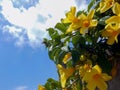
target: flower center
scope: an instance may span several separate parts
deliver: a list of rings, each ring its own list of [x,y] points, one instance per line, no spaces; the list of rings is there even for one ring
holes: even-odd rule
[[[117,31],[113,31],[112,34],[114,36],[115,36],[119,33]]]
[[[84,26],[87,27],[91,24],[90,23],[88,20],[85,20],[83,23]]]
[[[101,77],[100,76],[99,74],[95,74],[94,76],[93,74],[93,79],[96,80],[97,80]]]

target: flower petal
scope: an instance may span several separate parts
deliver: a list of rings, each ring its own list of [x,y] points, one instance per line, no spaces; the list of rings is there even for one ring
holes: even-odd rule
[[[95,90],[96,86],[96,82],[95,84],[92,80],[91,82],[87,83],[87,88],[90,90]]]
[[[94,15],[95,11],[96,10],[92,10],[88,13],[87,17],[88,19],[92,19]]]
[[[96,65],[92,68],[96,69],[100,74],[102,71],[102,69],[98,66],[100,65]]]
[[[83,34],[84,34],[88,33],[88,28],[84,27],[81,27],[80,29],[80,33]]]
[[[117,2],[116,2],[113,7],[112,9],[114,14],[118,15],[119,17],[120,15],[120,4]]]
[[[67,68],[61,67],[63,66],[59,64],[57,65],[60,75],[61,85],[64,89],[66,82],[66,80],[73,74],[74,70],[74,68]]]
[[[109,37],[108,41],[107,39],[107,44],[112,45],[114,44],[115,40],[116,39],[112,36],[113,37]]]
[[[113,16],[111,17],[104,22],[108,23],[106,24],[114,22],[119,23],[120,23],[120,16]]]
[[[102,73],[102,79],[103,77],[104,81],[108,81],[108,80],[112,79],[112,77],[107,75],[106,73]]]
[[[96,80],[96,84],[99,90],[107,90],[107,84],[103,81],[104,80],[100,78],[97,82]]]
[[[91,27],[97,26],[98,21],[93,19],[92,21],[91,19],[90,26]]]

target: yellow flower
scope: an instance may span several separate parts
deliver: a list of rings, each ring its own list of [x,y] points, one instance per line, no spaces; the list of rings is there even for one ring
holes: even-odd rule
[[[102,33],[103,38],[104,37],[108,37],[107,44],[111,45],[114,44],[115,40],[118,44],[118,38],[117,38],[120,33],[120,23],[112,23],[108,24],[105,28],[105,29]]]
[[[113,7],[112,10],[114,14],[117,14],[111,17],[105,21],[107,24],[112,23],[120,23],[120,9],[119,11],[120,7],[120,4],[116,2]]]
[[[63,60],[63,62],[65,65],[71,56],[71,53],[67,53],[64,57]]]
[[[60,79],[62,88],[64,88],[66,83],[66,80],[73,74],[74,70],[74,68],[67,68],[61,67],[63,66],[59,64],[57,65],[60,76]]]
[[[114,14],[117,14],[111,17],[105,21],[107,25],[106,25],[105,29],[102,33],[103,38],[104,37],[108,37],[108,39],[107,44],[111,45],[114,44],[115,40],[118,44],[118,38],[117,38],[120,33],[120,9],[119,11],[120,7],[120,4],[116,2],[113,7],[112,10]]]
[[[83,78],[83,80],[87,82],[87,86],[88,90],[95,90],[96,86],[99,90],[107,90],[107,85],[105,81],[107,81],[111,79],[111,76],[108,76],[107,74],[103,73],[100,72],[102,72],[101,68],[97,65],[95,65],[91,70],[90,72],[86,72],[86,73]]]
[[[80,27],[79,24],[80,20],[76,17],[75,12],[76,14],[76,7],[71,7],[70,11],[66,13],[66,18],[61,20],[63,21],[61,22],[66,23],[70,23],[70,25],[66,32],[67,33],[72,32],[74,30],[79,28]]]
[[[102,2],[101,0],[98,10],[100,10],[101,13],[103,13],[109,9],[114,5],[114,0],[103,0]]]
[[[91,65],[88,64],[84,64],[86,65],[80,66],[79,71],[80,77],[82,77],[86,74],[85,73],[90,71],[91,69]]]
[[[45,88],[43,86],[39,85],[38,88],[38,90],[45,90]]]
[[[81,14],[78,18],[81,20],[80,27],[81,25],[80,32],[82,34],[88,33],[88,28],[91,27],[97,26],[97,20],[96,19],[92,19],[94,15],[95,11],[96,10],[92,10],[88,13],[87,17],[85,14]]]

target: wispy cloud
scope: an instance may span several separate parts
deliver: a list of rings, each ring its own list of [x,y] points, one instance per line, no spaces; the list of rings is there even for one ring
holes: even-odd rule
[[[12,90],[28,90],[28,87],[26,86],[19,86],[17,87],[16,87]]]
[[[37,86],[36,88],[31,88],[27,86],[18,86],[12,89],[15,90],[37,90]]]
[[[57,22],[64,16],[65,11],[68,11],[71,6],[75,6],[77,5],[79,9],[84,9],[86,8],[86,4],[85,0],[51,0],[40,0],[37,4],[26,9],[23,7],[18,8],[14,7],[13,2],[11,1],[18,3],[17,0],[6,0],[2,0],[0,5],[2,8],[1,14],[5,17],[4,18],[11,24],[9,25],[4,25],[3,30],[3,32],[11,34],[14,38],[17,38],[15,44],[18,46],[22,46],[23,44],[27,44],[33,47],[40,46],[43,38],[47,36],[46,28],[47,29],[49,27],[53,27],[56,23]],[[80,3],[82,4],[79,4]]]

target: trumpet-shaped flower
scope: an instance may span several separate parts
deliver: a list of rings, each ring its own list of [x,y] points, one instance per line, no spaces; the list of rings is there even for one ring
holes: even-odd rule
[[[115,40],[118,44],[118,38],[117,38],[120,33],[120,23],[112,23],[114,24],[111,23],[109,24],[105,27],[105,29],[102,33],[103,38],[104,37],[108,37],[107,44],[111,45],[114,44]]]
[[[119,11],[120,7],[120,4],[116,2],[113,7],[112,10],[114,14],[117,14],[111,17],[105,21],[107,24],[112,22],[115,23],[113,22],[120,23],[120,9]]]
[[[70,11],[66,13],[66,18],[61,20],[63,21],[61,22],[66,23],[70,23],[70,25],[67,30],[66,33],[72,32],[74,30],[79,28],[80,27],[79,24],[80,20],[76,17],[75,12],[76,14],[76,8],[75,7],[71,7]]]
[[[114,0],[104,0],[100,2],[98,10],[100,10],[101,13],[103,13],[109,9],[114,5]]]
[[[92,10],[88,13],[87,17],[85,14],[81,14],[78,18],[81,20],[80,27],[81,25],[80,32],[82,34],[88,33],[88,29],[89,27],[93,27],[97,26],[97,20],[96,19],[92,19],[94,15],[95,11],[96,10]]]
[[[63,62],[65,65],[71,56],[71,53],[67,53],[64,57],[63,60]]]
[[[120,9],[119,11],[120,7],[120,4],[116,2],[113,7],[112,9],[114,14],[117,14],[111,17],[105,21],[107,25],[106,25],[105,29],[102,34],[103,37],[108,37],[108,39],[107,44],[111,45],[114,44],[115,41],[118,42],[118,39],[117,38],[120,33]]]
[[[64,88],[66,83],[66,80],[73,74],[74,70],[74,68],[65,68],[61,66],[63,65],[58,64],[57,66],[59,71],[61,84],[62,88]]]
[[[100,90],[107,90],[107,85],[105,81],[107,81],[111,79],[111,76],[106,75],[108,74],[102,73],[100,72],[102,72],[101,68],[97,65],[95,65],[91,70],[90,72],[86,72],[86,73],[83,78],[83,80],[87,82],[87,88],[90,90],[95,90],[96,88],[96,87]]]
[[[38,88],[38,90],[45,90],[45,88],[43,86],[39,85]]]

